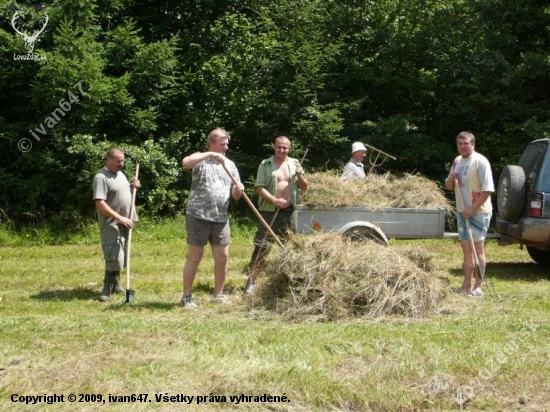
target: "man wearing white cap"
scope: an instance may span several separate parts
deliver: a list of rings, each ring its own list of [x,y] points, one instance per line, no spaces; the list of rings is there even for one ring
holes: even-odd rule
[[[362,162],[366,155],[367,149],[363,143],[359,142],[354,142],[352,145],[352,156],[346,164],[342,175],[340,180],[346,181],[352,178],[365,178],[366,176],[363,166]]]

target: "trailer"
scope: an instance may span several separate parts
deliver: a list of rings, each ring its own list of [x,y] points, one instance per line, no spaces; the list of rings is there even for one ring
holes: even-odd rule
[[[389,239],[427,239],[431,238],[442,239],[446,237],[445,230],[445,209],[381,208],[377,209],[360,207],[316,208],[303,205],[298,205],[297,210],[297,232],[303,234],[319,232],[335,232],[342,235],[350,236],[352,240],[372,239],[385,244],[389,244]]]

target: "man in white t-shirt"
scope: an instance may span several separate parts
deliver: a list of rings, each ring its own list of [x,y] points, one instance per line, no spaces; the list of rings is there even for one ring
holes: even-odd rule
[[[491,193],[495,191],[490,163],[485,157],[475,151],[475,136],[469,132],[461,132],[456,139],[457,148],[460,155],[455,158],[449,174],[444,184],[448,190],[455,190],[455,195],[457,199],[457,229],[464,256],[463,268],[464,272],[464,280],[460,290],[472,297],[479,297],[483,295],[481,274],[477,274],[474,287],[472,289],[472,280],[475,270],[475,260],[474,253],[476,253],[481,270],[485,274],[486,260],[484,249],[484,242],[492,215]],[[466,218],[469,222],[475,250],[472,250],[467,229],[465,223]],[[461,191],[464,202],[464,208],[459,200],[458,190]],[[455,187],[455,180],[458,180],[458,187]]]

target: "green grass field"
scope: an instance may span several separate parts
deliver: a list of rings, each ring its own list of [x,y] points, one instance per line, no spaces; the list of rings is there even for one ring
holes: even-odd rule
[[[106,304],[97,300],[101,287],[103,261],[94,225],[59,245],[47,230],[26,230],[16,235],[5,227],[0,232],[0,371],[0,409],[13,411],[42,410],[214,410],[219,409],[301,411],[407,411],[430,410],[550,411],[550,340],[547,320],[550,313],[550,273],[536,266],[518,246],[498,246],[495,240],[487,242],[488,273],[498,293],[474,300],[451,291],[461,283],[461,251],[456,239],[412,241],[433,255],[438,268],[434,275],[444,280],[446,294],[436,312],[424,319],[384,318],[321,322],[310,320],[287,322],[275,313],[251,308],[240,292],[245,281],[244,270],[252,250],[253,227],[235,223],[226,291],[232,300],[226,306],[209,303],[213,287],[212,262],[209,252],[204,256],[195,285],[195,298],[200,307],[192,312],[179,306],[182,291],[181,274],[187,250],[182,219],[157,223],[142,221],[134,231],[132,250],[132,288],[135,292],[135,304],[125,304],[125,295],[116,295]],[[62,404],[24,404],[32,396],[64,395]],[[69,393],[77,396],[75,403],[68,402]]]

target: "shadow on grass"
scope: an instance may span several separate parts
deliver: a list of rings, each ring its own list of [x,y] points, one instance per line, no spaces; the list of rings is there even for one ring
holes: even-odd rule
[[[209,283],[210,282],[196,282],[193,287],[193,294],[202,293],[208,295],[214,295],[214,289],[213,282]],[[224,293],[228,295],[232,295],[236,293],[241,293],[242,289],[247,281],[243,276],[242,285],[235,285],[236,281],[226,282],[224,288]]]
[[[84,300],[97,299],[99,295],[97,290],[84,287],[79,287],[72,289],[60,289],[44,291],[37,293],[39,294],[31,295],[30,299],[41,300],[59,300],[63,301],[80,300]]]
[[[547,269],[541,267],[535,263],[515,262],[508,262],[504,263],[500,262],[487,262],[486,275],[489,278],[493,278],[505,281],[506,280],[521,280],[535,282],[545,279],[550,279]],[[463,276],[462,268],[456,268],[449,271],[450,274],[459,277]]]
[[[175,307],[179,307],[181,304],[174,302],[154,302],[150,301],[140,302],[136,296],[134,303],[126,303],[124,300],[122,303],[115,305],[110,305],[104,309],[109,310],[119,310],[127,308],[144,309],[164,310],[167,311],[173,310]]]

